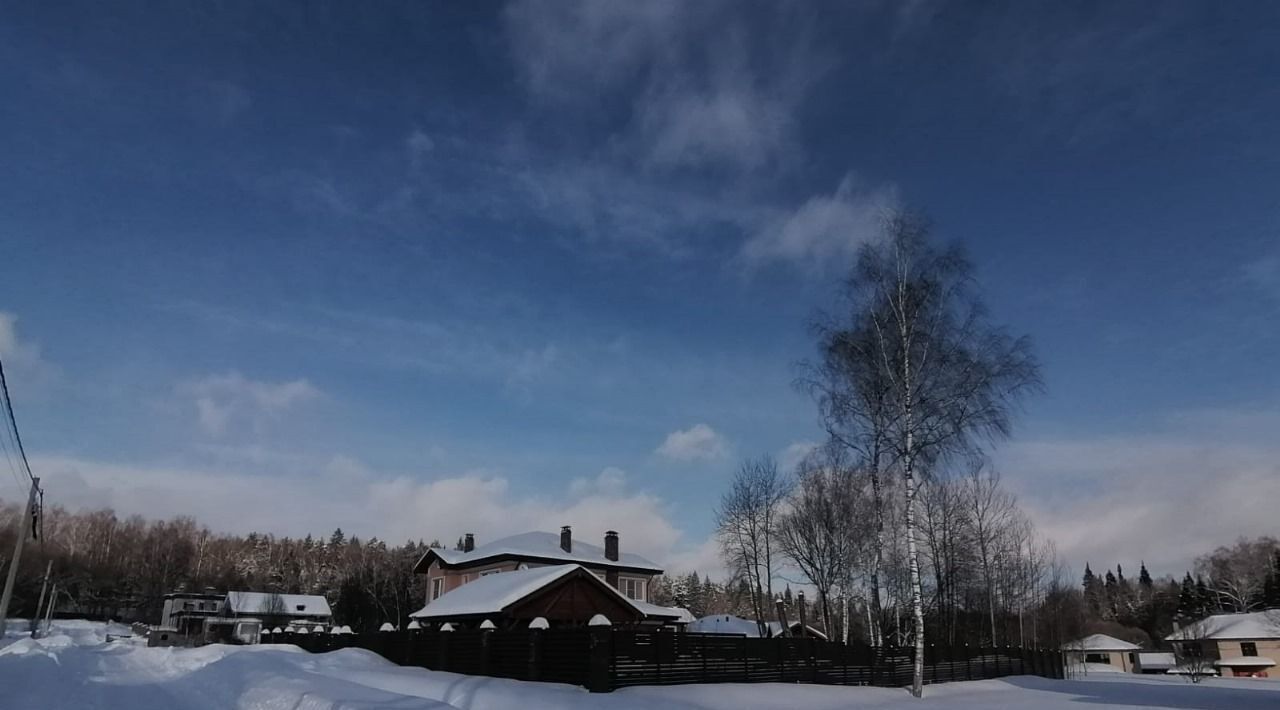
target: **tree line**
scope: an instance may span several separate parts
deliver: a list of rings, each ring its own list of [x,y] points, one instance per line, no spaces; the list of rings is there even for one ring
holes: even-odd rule
[[[1263,536],[1255,539],[1241,538],[1229,546],[1222,546],[1196,559],[1192,570],[1186,570],[1181,580],[1169,575],[1154,580],[1142,563],[1136,580],[1126,576],[1121,565],[1097,573],[1087,564],[1079,589],[1072,596],[1073,616],[1080,619],[1080,634],[1103,633],[1151,648],[1180,627],[1185,627],[1214,614],[1280,610],[1280,541],[1273,537]]]
[[[188,517],[152,521],[137,515],[122,518],[110,510],[69,511],[54,505],[45,511],[42,540],[28,543],[19,568],[11,611],[14,616],[29,616],[35,613],[47,563],[52,561],[52,581],[57,584],[56,611],[63,615],[158,622],[164,595],[175,591],[238,590],[324,595],[330,603],[338,623],[348,624],[357,629],[376,629],[386,621],[403,628],[410,613],[422,607],[426,583],[411,568],[429,546],[441,544],[410,541],[395,546],[377,538],[347,537],[340,528],[326,538],[276,536],[258,533],[235,535],[215,533]],[[0,550],[6,555],[13,545],[15,524],[21,512],[17,504],[0,504]]]

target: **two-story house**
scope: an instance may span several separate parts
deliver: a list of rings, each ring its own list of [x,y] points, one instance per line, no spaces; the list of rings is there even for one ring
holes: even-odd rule
[[[425,621],[463,623],[485,621],[508,625],[540,616],[559,623],[583,622],[599,613],[614,623],[685,623],[688,612],[650,604],[652,579],[663,572],[659,566],[638,554],[621,552],[618,532],[606,532],[602,547],[574,540],[570,526],[564,526],[559,534],[531,531],[477,546],[473,533],[465,535],[462,550],[429,549],[415,565],[414,571],[427,577],[425,607],[412,616]]]
[[[1277,674],[1277,660],[1280,656],[1280,609],[1257,612],[1213,615],[1201,621],[1180,627],[1165,638],[1183,658],[1195,658],[1210,662],[1223,676],[1271,678]]]

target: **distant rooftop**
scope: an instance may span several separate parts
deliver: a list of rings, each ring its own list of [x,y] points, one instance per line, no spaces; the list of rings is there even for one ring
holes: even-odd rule
[[[1218,640],[1263,639],[1280,639],[1280,610],[1256,612],[1212,615],[1199,622],[1184,627],[1171,633],[1164,638],[1171,641],[1190,638]]]
[[[610,560],[606,557],[604,548],[576,539],[571,544],[572,552],[565,552],[560,546],[560,535],[556,533],[540,532],[528,532],[498,539],[479,546],[469,552],[440,548],[431,548],[417,564],[421,565],[432,554],[436,555],[447,565],[452,567],[467,566],[500,557],[527,557],[597,566],[622,567],[661,574],[663,568],[639,554],[621,552],[617,561]]]

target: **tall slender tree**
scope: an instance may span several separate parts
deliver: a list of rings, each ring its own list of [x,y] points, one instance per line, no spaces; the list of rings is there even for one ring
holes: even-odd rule
[[[843,363],[851,381],[883,381],[885,394],[885,444],[901,483],[903,496],[903,526],[915,655],[912,694],[922,696],[925,625],[919,551],[917,498],[921,481],[949,459],[974,455],[987,443],[1009,435],[1012,409],[1022,396],[1040,386],[1038,367],[1026,338],[1013,338],[991,324],[975,288],[972,265],[959,247],[937,248],[931,241],[927,221],[911,213],[897,213],[886,216],[884,239],[863,246],[845,289],[852,311],[853,332],[866,332],[866,337],[852,338]]]

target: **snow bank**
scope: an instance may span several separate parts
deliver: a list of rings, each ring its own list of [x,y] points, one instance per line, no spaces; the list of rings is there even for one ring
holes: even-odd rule
[[[1076,710],[1091,706],[1123,710],[1198,709],[1262,710],[1280,707],[1280,683],[1261,680],[1212,679],[1195,686],[1179,678],[1108,674],[1070,682],[1027,677],[928,686],[924,701],[913,700],[901,689],[773,684],[732,684],[627,688],[610,694],[592,694],[573,686],[468,676],[397,666],[366,650],[348,649],[313,655],[293,646],[210,646],[194,649],[145,647],[138,639],[107,643],[105,625],[58,623],[48,638],[35,640],[11,634],[0,652],[0,708],[7,710],[45,710],[65,708],[97,708],[127,710],[169,710],[230,708],[261,710],[463,709],[468,710],[639,710],[660,707],[675,710],[770,710],[781,707],[829,710],[852,707],[879,710],[974,710],[992,708],[1034,708],[1038,710]]]

